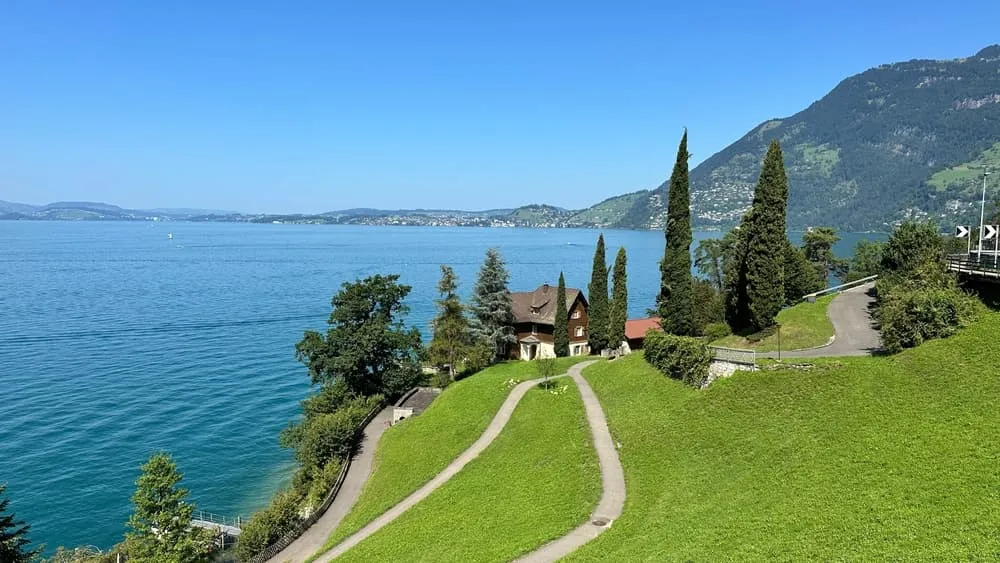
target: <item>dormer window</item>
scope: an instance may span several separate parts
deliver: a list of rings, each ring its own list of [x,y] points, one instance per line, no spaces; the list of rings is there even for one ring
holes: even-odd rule
[[[579,310],[574,310],[572,313],[571,318],[574,319],[579,319],[581,316],[581,314]]]
[[[532,307],[531,309],[531,313],[534,315],[536,315],[540,313],[540,308],[536,307]]]

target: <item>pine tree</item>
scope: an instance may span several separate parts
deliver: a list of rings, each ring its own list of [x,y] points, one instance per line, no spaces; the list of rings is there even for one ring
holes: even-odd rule
[[[28,550],[27,545],[31,543],[27,536],[30,529],[30,526],[16,519],[14,513],[8,513],[9,499],[2,498],[6,489],[6,485],[0,483],[0,561],[7,563],[26,563],[32,560],[38,554],[38,550]]]
[[[176,487],[183,477],[171,457],[164,453],[155,453],[141,469],[142,473],[136,482],[137,488],[131,499],[136,509],[127,523],[131,531],[126,534],[126,542],[130,558],[140,561],[181,561],[193,563],[208,561],[211,536],[206,531],[190,525],[195,505],[186,502],[188,490]]]
[[[471,309],[474,316],[472,323],[473,333],[478,341],[491,349],[494,362],[506,357],[510,345],[516,342],[513,326],[514,320],[513,307],[508,286],[509,276],[502,257],[496,249],[491,248],[487,251],[486,256],[475,283]]]
[[[752,215],[754,219],[749,232],[746,263],[750,317],[751,325],[759,330],[775,325],[777,314],[785,303],[783,275],[784,251],[787,244],[786,223],[788,184],[783,162],[783,156],[778,140],[773,140],[770,145],[764,160],[760,176],[755,190]]]
[[[613,295],[610,306],[609,323],[609,342],[612,347],[617,348],[625,341],[625,324],[627,320],[628,308],[627,269],[627,257],[624,247],[619,247],[613,269]]]
[[[660,264],[661,276],[661,288],[656,302],[661,326],[666,332],[679,335],[690,335],[692,331],[692,284],[690,246],[692,242],[689,191],[687,136],[686,130],[681,139],[674,168],[669,183],[667,218],[665,232],[666,242],[664,256]]]
[[[440,366],[447,365],[450,376],[453,380],[457,372],[457,365],[465,355],[471,340],[469,324],[464,314],[463,308],[456,291],[458,286],[457,277],[451,267],[442,264],[441,268],[442,276],[437,287],[441,297],[436,303],[439,312],[433,323],[433,338],[429,348],[429,356],[432,363]]]
[[[566,289],[564,275],[560,272],[557,291],[555,317],[553,331],[554,329],[554,351],[557,357],[564,357],[569,355],[569,341],[568,312],[566,302]]]
[[[608,307],[608,271],[606,263],[604,238],[602,233],[598,239],[593,262],[592,277],[588,290],[589,306],[589,346],[592,353],[599,353],[608,347],[609,312]]]

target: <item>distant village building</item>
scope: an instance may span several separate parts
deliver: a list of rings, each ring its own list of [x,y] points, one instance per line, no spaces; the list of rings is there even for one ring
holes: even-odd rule
[[[659,322],[661,320],[657,317],[652,317],[648,318],[626,320],[625,330],[627,349],[624,353],[642,349],[646,333],[652,329],[661,330]]]
[[[544,283],[532,292],[511,292],[517,342],[512,349],[511,356],[516,359],[530,360],[555,357],[554,342],[554,326],[556,307],[557,288]],[[566,288],[566,302],[569,337],[569,354],[573,356],[585,355],[589,354],[588,337],[588,304],[580,289]]]

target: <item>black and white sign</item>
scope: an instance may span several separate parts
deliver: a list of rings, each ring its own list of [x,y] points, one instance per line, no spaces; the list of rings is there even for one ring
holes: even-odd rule
[[[999,230],[997,225],[983,225],[984,232],[982,236],[983,240],[989,240],[995,238],[997,235]]]
[[[955,237],[958,238],[967,238],[970,233],[970,228],[966,226],[956,226]]]

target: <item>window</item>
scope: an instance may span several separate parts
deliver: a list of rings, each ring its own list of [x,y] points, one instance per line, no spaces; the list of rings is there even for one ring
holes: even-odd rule
[[[584,336],[584,327],[582,326],[577,326],[575,332],[575,336],[580,337]]]
[[[580,311],[578,310],[574,310],[571,317],[573,319],[579,319],[581,315]]]
[[[536,324],[532,324],[531,334],[533,335],[537,335],[537,326]]]

